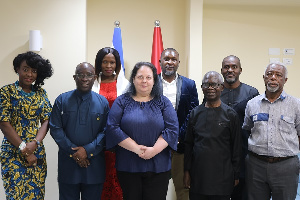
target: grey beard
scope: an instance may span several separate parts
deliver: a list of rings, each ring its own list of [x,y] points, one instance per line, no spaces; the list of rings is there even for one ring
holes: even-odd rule
[[[276,92],[279,88],[279,86],[273,87],[269,87],[271,86],[267,85],[267,90],[272,93]]]
[[[225,79],[228,84],[232,84],[236,82],[238,80],[234,78],[227,78]]]
[[[170,76],[176,73],[175,71],[163,71],[164,75],[166,76]]]

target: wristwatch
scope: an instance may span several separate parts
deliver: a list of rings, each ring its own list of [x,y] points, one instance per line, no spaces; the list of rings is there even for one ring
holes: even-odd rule
[[[19,146],[19,150],[21,151],[25,149],[26,147],[26,143],[23,141],[22,141]]]
[[[40,141],[35,138],[32,140],[35,141],[38,146],[40,145]]]

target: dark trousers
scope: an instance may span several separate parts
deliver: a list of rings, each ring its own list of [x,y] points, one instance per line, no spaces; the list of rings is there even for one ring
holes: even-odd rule
[[[190,192],[189,195],[190,200],[230,200],[230,195],[204,195],[196,193],[194,193]]]
[[[170,175],[170,171],[159,173],[150,172],[138,173],[133,173],[127,172],[117,171],[117,175],[123,192],[123,199],[126,200],[165,200],[166,198],[168,187]]]
[[[299,160],[297,156],[286,160],[274,163],[269,163],[261,160],[249,154],[246,158],[246,183],[248,191],[248,200],[268,200],[272,197],[273,200],[295,200],[297,194],[297,190],[299,173]]]
[[[103,184],[71,184],[59,183],[59,200],[80,200],[80,193],[81,195],[81,200],[100,200],[102,192]]]

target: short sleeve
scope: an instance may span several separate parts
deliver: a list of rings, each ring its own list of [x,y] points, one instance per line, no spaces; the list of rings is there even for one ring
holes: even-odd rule
[[[50,115],[52,110],[52,106],[48,98],[47,92],[43,89],[42,88],[41,99],[42,103],[43,101],[42,111],[40,115],[40,120],[43,121],[48,120],[50,119]]]
[[[6,122],[10,121],[11,117],[12,108],[12,104],[10,98],[10,92],[8,87],[4,87],[0,89],[0,121],[6,121]]]

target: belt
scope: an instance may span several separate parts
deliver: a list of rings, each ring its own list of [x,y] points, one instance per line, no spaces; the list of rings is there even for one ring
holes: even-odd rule
[[[279,162],[292,158],[296,157],[295,156],[279,157],[274,157],[270,156],[262,155],[257,154],[251,151],[249,151],[249,154],[263,161],[270,163],[274,163]]]

